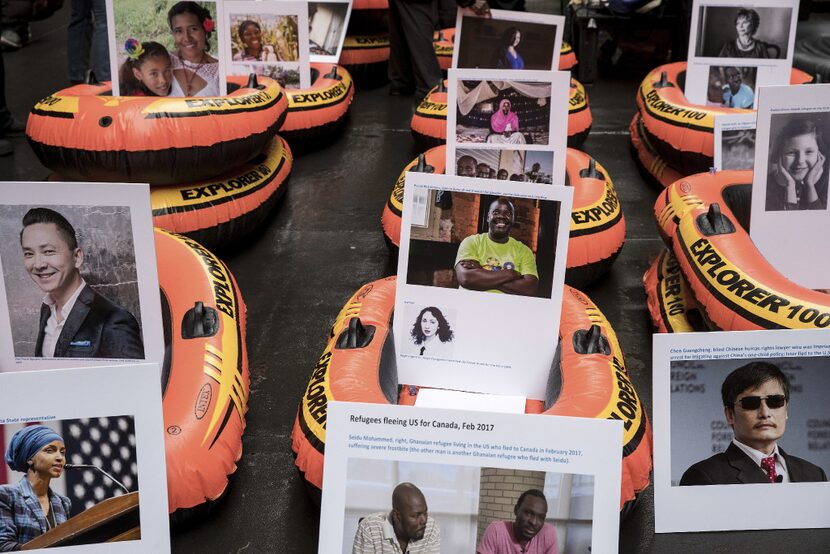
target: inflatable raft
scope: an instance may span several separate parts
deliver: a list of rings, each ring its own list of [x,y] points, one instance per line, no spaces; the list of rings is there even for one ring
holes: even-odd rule
[[[194,240],[157,229],[155,235],[161,294],[165,347],[162,384],[169,510],[174,525],[204,515],[215,501],[222,497],[228,486],[228,476],[234,473],[242,453],[242,442],[249,389],[248,363],[245,342],[246,308],[235,282],[227,267],[210,252]]]
[[[639,112],[643,121],[643,132],[651,145],[667,163],[684,176],[707,171],[713,166],[714,130],[714,117],[719,114],[747,113],[751,110],[691,104],[683,94],[687,62],[677,62],[660,66],[651,71],[640,84],[636,97]],[[801,84],[810,82],[812,77],[798,69],[792,69],[790,84]]]
[[[609,271],[625,242],[625,221],[614,185],[604,168],[588,155],[580,151],[568,148],[566,163],[566,185],[574,187],[574,193],[566,267],[566,281],[570,286],[584,287],[594,282]],[[394,249],[400,245],[401,218],[405,178],[407,171],[420,171],[432,173],[443,173],[445,169],[446,146],[438,146],[426,152],[406,166],[397,179],[382,214],[381,221],[387,245]]]
[[[213,250],[223,249],[252,232],[265,220],[271,209],[283,195],[294,161],[286,141],[277,135],[265,148],[263,152],[246,163],[214,179],[177,185],[151,187],[150,196],[154,225],[169,231],[185,235]]]
[[[621,515],[625,516],[634,506],[639,495],[649,484],[652,461],[652,434],[647,415],[633,386],[615,333],[599,309],[580,291],[567,287],[564,294],[558,348],[551,370],[545,401],[527,400],[525,413],[623,420],[625,437],[621,446],[622,464]],[[328,402],[333,400],[387,404],[414,404],[418,389],[398,383],[391,324],[394,306],[396,278],[392,277],[366,284],[352,296],[336,319],[326,346],[314,369],[300,403],[292,434],[292,449],[296,455],[295,463],[317,497],[322,487],[323,465],[326,437],[325,426]]]
[[[344,68],[334,64],[312,63],[312,86],[308,89],[298,89],[287,91],[287,114],[284,123],[280,129],[280,133],[294,149],[316,145],[333,137],[345,121],[354,93],[354,88],[351,76]]]
[[[799,286],[786,278],[767,262],[755,246],[747,233],[752,177],[752,171],[722,171],[714,174],[700,174],[684,178],[668,187],[657,199],[654,210],[661,234],[674,255],[702,316],[711,330],[805,329],[827,329],[830,325],[830,295]]]
[[[229,88],[237,88],[225,97],[176,98],[168,97],[110,97],[111,84],[73,86],[48,96],[34,106],[29,116],[26,132],[31,146],[41,163],[65,179],[79,181],[146,182],[165,185],[210,178],[259,154],[276,133],[286,116],[288,105],[285,94],[277,82],[266,77],[232,77],[228,78]]]

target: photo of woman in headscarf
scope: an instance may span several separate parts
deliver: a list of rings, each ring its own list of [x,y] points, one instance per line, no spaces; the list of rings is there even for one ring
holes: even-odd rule
[[[813,119],[805,118],[796,118],[786,123],[780,133],[776,138],[768,166],[771,170],[768,176],[766,188],[766,211],[799,210],[824,210],[827,206],[828,178],[827,156],[821,129]]]
[[[743,8],[738,11],[734,21],[737,37],[724,43],[718,55],[719,57],[738,58],[758,58],[763,59],[779,57],[781,50],[779,46],[754,38],[760,24],[760,17],[757,10]]]
[[[524,61],[519,51],[518,47],[521,41],[521,31],[516,27],[509,27],[502,35],[502,39],[500,44],[492,54],[490,67],[498,69],[524,69]]]
[[[196,2],[188,1],[174,3],[167,13],[168,25],[173,37],[175,52],[170,53],[174,78],[170,96],[216,96],[220,95],[219,80],[219,64],[217,59],[208,54],[210,47],[210,40],[215,24],[210,11]]]
[[[277,57],[274,46],[270,44],[264,43],[263,38],[262,29],[259,23],[250,19],[246,19],[239,24],[237,30],[237,35],[239,40],[242,44],[242,49],[234,52],[232,58],[233,61],[277,61]]]
[[[19,550],[25,544],[63,523],[69,518],[71,503],[68,498],[53,491],[50,487],[51,480],[61,477],[66,461],[64,439],[50,428],[42,425],[26,426],[13,435],[5,454],[5,461],[11,470],[26,473],[17,485],[0,485],[0,552]]]
[[[510,100],[505,98],[500,101],[498,110],[490,117],[490,129],[491,133],[487,138],[488,143],[526,144],[525,136],[519,132],[519,124],[518,115],[513,111],[511,111],[512,104]]]
[[[429,306],[421,310],[416,319],[410,333],[413,346],[413,353],[419,356],[448,356],[451,351],[454,334],[449,323],[438,307]]]

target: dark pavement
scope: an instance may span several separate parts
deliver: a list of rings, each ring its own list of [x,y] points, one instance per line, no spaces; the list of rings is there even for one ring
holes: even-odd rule
[[[408,126],[413,104],[409,98],[389,97],[382,88],[357,91],[346,130],[332,146],[296,159],[286,195],[261,233],[223,256],[236,277],[248,307],[248,347],[250,362],[251,388],[243,457],[225,498],[204,521],[172,536],[173,552],[257,552],[316,553],[319,514],[293,464],[289,438],[299,399],[326,340],[330,325],[347,298],[364,283],[395,272],[395,264],[385,246],[379,218],[394,181],[404,164],[416,155]],[[635,109],[634,96],[639,81],[650,68],[649,60],[639,60],[641,66],[617,71],[618,77],[601,76],[599,82],[587,87],[595,125],[583,148],[603,164],[616,184],[628,225],[627,242],[610,275],[587,292],[604,312],[617,331],[634,384],[651,415],[651,331],[641,280],[649,261],[661,248],[651,210],[657,191],[643,180],[630,156],[627,126]],[[654,535],[653,493],[648,489],[629,518],[621,523],[620,547],[622,552],[828,552],[830,530],[762,531],[757,532]],[[66,85],[66,7],[53,18],[33,25],[33,43],[17,53],[5,53],[7,89],[11,110],[22,119],[35,101]],[[14,156],[0,158],[0,180],[42,180],[48,172],[32,154],[24,138],[13,138],[16,148]],[[769,510],[776,506],[735,506],[735,510]]]

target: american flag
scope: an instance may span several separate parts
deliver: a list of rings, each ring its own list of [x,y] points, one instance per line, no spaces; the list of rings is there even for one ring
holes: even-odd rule
[[[91,464],[99,467],[120,481],[131,491],[138,491],[136,446],[134,420],[132,416],[117,416],[56,421],[42,423],[52,428],[64,438],[68,464]],[[50,484],[52,490],[69,497],[72,502],[72,516],[76,515],[105,499],[125,494],[118,486],[99,472],[91,469],[64,470],[63,476]],[[0,427],[0,443],[4,454],[11,437],[25,424],[9,424]],[[21,473],[13,472],[4,465],[0,473],[0,483],[16,483],[22,477]]]

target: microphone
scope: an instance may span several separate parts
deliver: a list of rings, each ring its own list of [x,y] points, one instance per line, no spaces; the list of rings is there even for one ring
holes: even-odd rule
[[[101,468],[97,466],[89,464],[73,464],[68,463],[64,464],[64,469],[93,469],[101,473],[108,478],[113,482],[127,494],[131,492],[128,488],[114,477]]]

